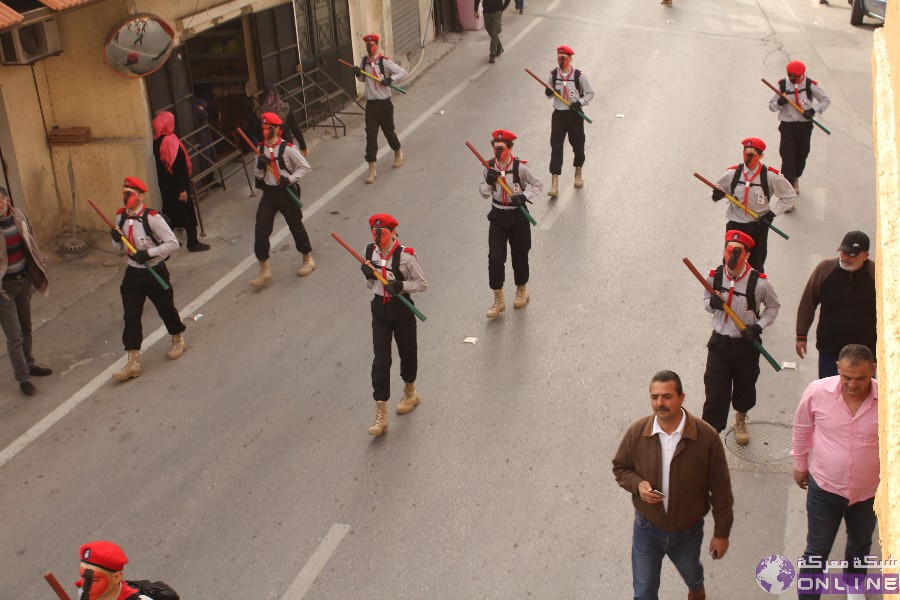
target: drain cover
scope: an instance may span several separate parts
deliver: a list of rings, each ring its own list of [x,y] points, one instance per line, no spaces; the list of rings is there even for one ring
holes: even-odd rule
[[[71,239],[62,240],[59,244],[61,253],[64,258],[71,259],[81,258],[87,255],[91,250],[89,241],[75,238],[69,238]]]
[[[725,446],[734,455],[748,464],[749,469],[768,472],[793,472],[793,463],[791,455],[791,440],[792,426],[781,423],[749,421],[748,426],[751,438],[749,444],[745,446],[738,445],[734,438],[734,431],[733,427],[726,432],[725,439]]]

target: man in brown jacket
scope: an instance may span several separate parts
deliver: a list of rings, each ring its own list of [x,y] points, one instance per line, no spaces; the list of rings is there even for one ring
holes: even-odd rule
[[[613,472],[619,485],[631,493],[636,512],[633,530],[632,560],[634,600],[657,600],[662,560],[667,555],[673,563],[689,588],[688,600],[705,600],[703,569],[700,560],[704,517],[712,507],[715,531],[708,547],[713,560],[723,558],[728,548],[728,539],[733,521],[733,498],[728,467],[721,441],[714,428],[681,408],[685,398],[680,377],[672,371],[660,371],[653,376],[650,385],[652,416],[639,419],[628,428],[613,461]]]

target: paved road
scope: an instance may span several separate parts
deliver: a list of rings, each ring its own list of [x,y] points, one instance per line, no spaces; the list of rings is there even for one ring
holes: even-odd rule
[[[874,231],[874,166],[871,137],[870,27],[851,28],[846,5],[821,6],[808,0],[676,0],[672,9],[654,3],[528,0],[526,16],[505,16],[505,55],[488,67],[486,35],[470,32],[396,104],[408,164],[396,171],[384,156],[376,185],[362,184],[363,132],[316,146],[303,197],[319,270],[302,281],[294,275],[299,259],[280,229],[272,284],[259,292],[248,287],[254,203],[238,180],[227,194],[204,204],[214,251],[172,261],[177,301],[190,317],[187,355],[173,364],[165,360],[165,342],[145,346],[144,376],[119,386],[107,381],[109,368],[120,363],[120,308],[116,284],[104,284],[38,330],[38,353],[58,369],[37,398],[25,401],[5,387],[0,405],[0,501],[3,598],[47,598],[42,572],[53,569],[64,583],[75,580],[77,546],[89,538],[111,538],[122,544],[132,559],[128,575],[165,579],[186,598],[630,598],[630,500],[611,478],[610,459],[627,424],[648,413],[647,383],[655,370],[673,368],[684,378],[688,410],[700,412],[708,319],[700,305],[701,290],[679,260],[688,255],[703,269],[719,259],[725,217],[690,173],[714,177],[739,160],[742,137],[762,136],[772,148],[765,161],[778,167],[776,122],[760,77],[777,80],[789,59],[803,60],[834,101],[826,117],[833,136],[817,133],[797,210],[776,222],[792,239],[772,237],[767,267],[784,307],[764,343],[779,360],[792,362],[795,304],[813,264],[832,254],[845,230]],[[506,127],[520,135],[514,150],[544,177],[549,159],[549,102],[521,68],[549,72],[561,42],[576,49],[575,64],[590,75],[598,95],[589,112],[586,188],[573,191],[567,168],[558,201],[536,201],[530,306],[488,323],[483,315],[491,300],[486,271],[487,204],[475,193],[479,169],[463,144],[468,139],[486,151],[490,130]],[[392,417],[389,434],[374,440],[365,431],[372,421],[368,295],[354,261],[327,236],[334,229],[361,249],[367,241],[366,217],[382,210],[397,216],[403,241],[416,248],[431,286],[417,304],[430,318],[419,326],[421,407],[410,416]],[[755,563],[766,554],[803,550],[803,501],[785,474],[764,473],[735,460],[736,522],[728,557],[706,567],[709,596],[741,599],[762,596],[753,579]],[[777,375],[764,364],[754,419],[788,423],[802,389],[815,375],[815,357]],[[671,566],[665,567],[662,598],[683,598],[683,587]],[[32,428],[56,410],[67,413],[37,437]],[[147,335],[160,324],[149,308]],[[0,378],[12,381],[5,361]]]

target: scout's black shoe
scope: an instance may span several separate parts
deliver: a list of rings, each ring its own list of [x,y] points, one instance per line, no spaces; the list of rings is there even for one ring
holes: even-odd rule
[[[210,245],[199,242],[195,243],[197,244],[187,246],[189,252],[200,252],[210,250]]]
[[[34,396],[37,390],[33,384],[29,381],[25,381],[20,383],[20,388],[23,394],[27,396]]]
[[[495,58],[494,54],[490,54],[489,57],[489,63],[495,63]]]
[[[52,369],[43,366],[37,365],[29,367],[30,375],[35,376],[48,376],[52,374]]]

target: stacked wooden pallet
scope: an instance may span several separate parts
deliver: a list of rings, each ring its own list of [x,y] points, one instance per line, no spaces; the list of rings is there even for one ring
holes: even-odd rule
[[[92,137],[91,129],[88,127],[71,127],[67,128],[60,128],[52,129],[48,135],[48,141],[51,146],[58,145],[82,145],[91,141]]]

